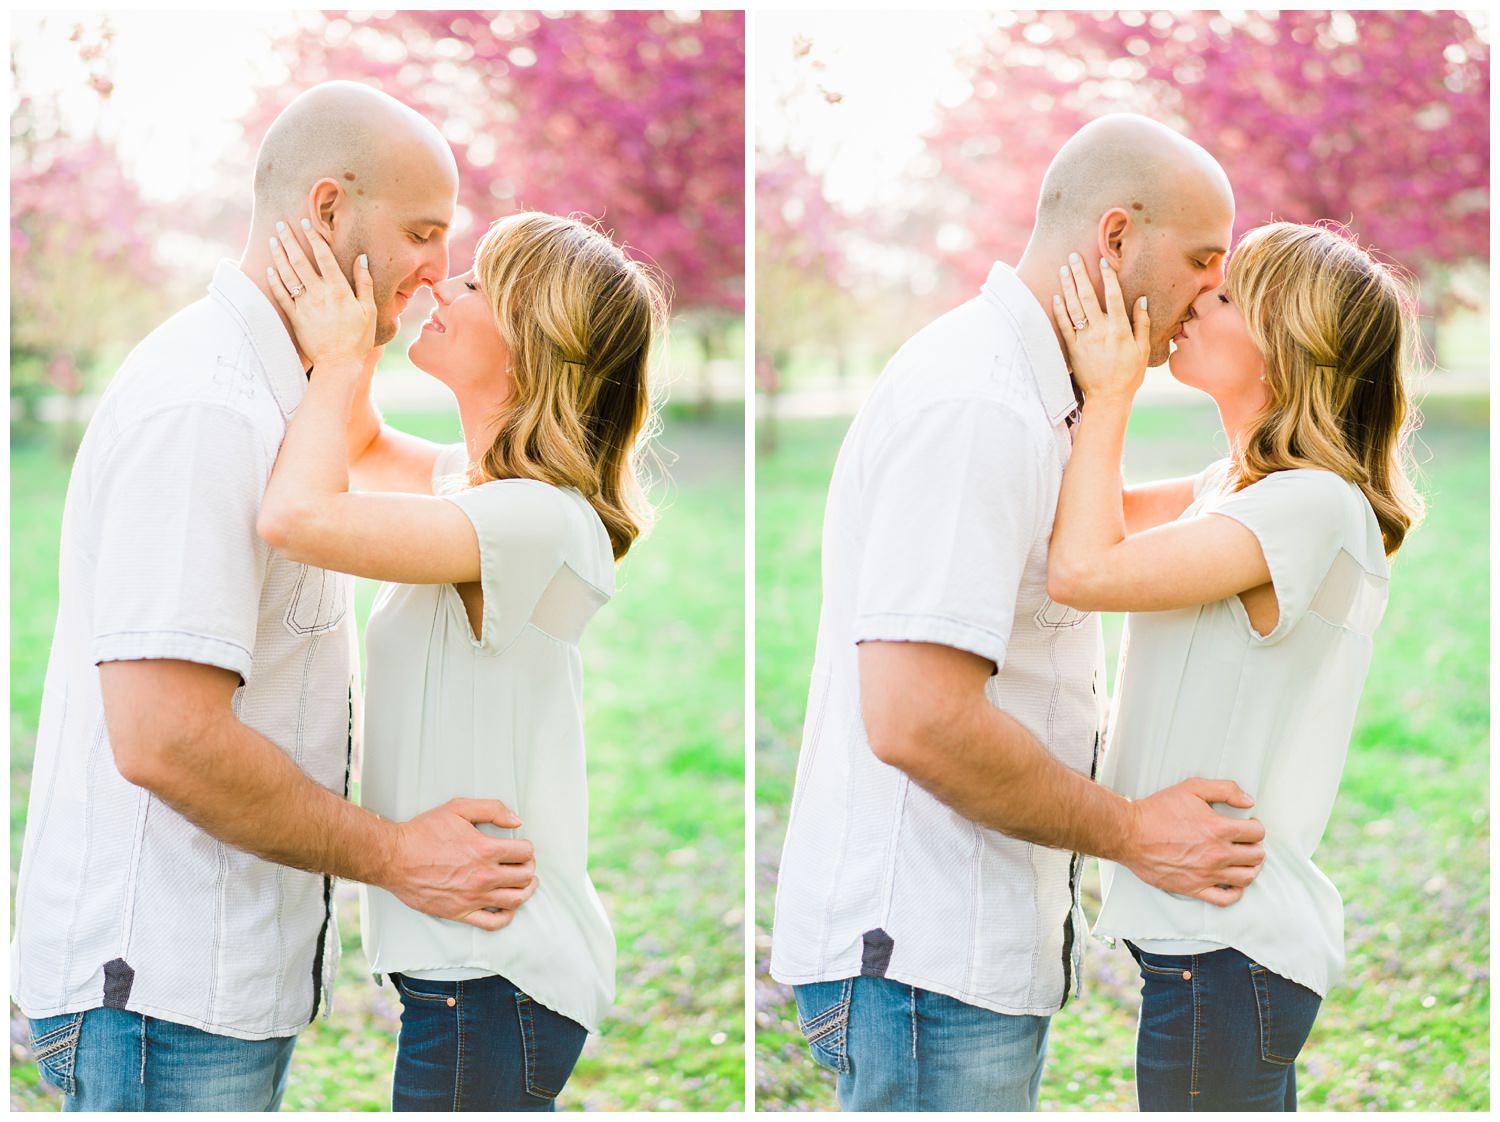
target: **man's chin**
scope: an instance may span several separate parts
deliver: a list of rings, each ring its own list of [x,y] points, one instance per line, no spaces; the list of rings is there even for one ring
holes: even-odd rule
[[[382,346],[390,342],[400,330],[400,317],[393,317],[389,319],[377,319],[374,341],[374,346]]]

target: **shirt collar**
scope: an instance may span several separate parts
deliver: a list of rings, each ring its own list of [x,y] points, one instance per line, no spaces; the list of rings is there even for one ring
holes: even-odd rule
[[[1053,426],[1062,423],[1078,406],[1071,378],[1056,333],[1037,299],[1019,278],[1014,268],[1001,262],[995,262],[982,288],[982,293],[1012,320],[1018,332],[1044,406]]]
[[[290,417],[306,393],[307,379],[291,337],[268,297],[231,260],[222,259],[216,267],[209,289],[210,295],[229,311],[240,324],[258,357],[283,416]]]

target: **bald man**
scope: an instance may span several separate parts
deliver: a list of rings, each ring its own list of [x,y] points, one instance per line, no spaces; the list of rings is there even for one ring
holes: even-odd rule
[[[44,692],[16,905],[11,994],[30,1021],[33,1055],[70,1110],[273,1110],[280,1104],[295,1038],[323,1005],[340,950],[330,894],[333,876],[381,886],[424,913],[491,930],[506,924],[532,879],[530,843],[487,836],[475,824],[519,825],[501,802],[459,799],[397,824],[347,802],[356,661],[351,577],[288,561],[256,536],[256,513],[288,421],[307,388],[307,361],[265,284],[271,237],[298,236],[304,220],[327,236],[347,276],[357,255],[367,253],[377,293],[379,344],[392,337],[408,297],[444,277],[457,182],[453,156],[434,126],[396,100],[357,84],[336,82],[304,92],[273,123],[257,159],[252,232],[240,263],[220,262],[207,297],[169,319],[131,352],[106,393],[81,445],[68,490],[62,528],[59,611]]]
[[[1094,121],[1065,143],[1046,173],[1030,242],[1017,267],[996,263],[979,295],[919,331],[891,360],[841,446],[827,501],[823,541],[823,601],[801,757],[779,876],[771,974],[794,987],[800,1022],[815,1061],[836,1072],[844,1110],[1028,1110],[1036,1107],[1050,1017],[1077,991],[1085,927],[1077,907],[1081,854],[1107,856],[1154,886],[1223,906],[1236,900],[1263,860],[1260,823],[1219,815],[1211,803],[1250,804],[1235,784],[1194,779],[1133,803],[1095,784],[1104,701],[1103,642],[1098,619],[1047,598],[1047,549],[1077,402],[1050,308],[1060,268],[1076,252],[1098,280],[1101,257],[1119,274],[1127,301],[1146,295],[1153,325],[1153,361],[1162,361],[1195,296],[1220,284],[1233,220],[1233,194],[1219,165],[1196,144],[1146,118],[1121,114]],[[1127,510],[1144,510],[1153,495],[1128,496]]]

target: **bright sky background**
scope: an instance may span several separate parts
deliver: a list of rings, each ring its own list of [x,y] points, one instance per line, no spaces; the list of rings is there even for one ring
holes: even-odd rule
[[[185,196],[201,186],[238,135],[236,123],[253,103],[253,92],[262,82],[283,79],[286,71],[270,59],[269,44],[274,34],[295,24],[292,13],[176,12],[116,12],[107,15],[116,35],[105,71],[115,80],[115,90],[100,112],[100,99],[85,85],[87,72],[68,36],[80,20],[96,28],[101,12],[15,13],[11,18],[12,41],[21,66],[22,92],[39,95],[60,91],[60,110],[69,126],[87,129],[96,120],[103,136],[116,141],[121,158],[149,198],[163,201]]]
[[[755,75],[757,143],[774,150],[787,146],[788,138],[814,171],[824,173],[828,200],[853,210],[879,200],[885,183],[904,178],[940,103],[955,103],[966,94],[966,84],[955,72],[954,55],[995,22],[1014,18],[1005,12],[840,12],[755,13],[752,64]],[[810,61],[822,61],[819,85],[843,96],[833,105],[806,84]],[[800,35],[813,41],[809,59],[793,60],[793,43]],[[1489,39],[1489,16],[1481,10],[1467,12],[1483,38]]]
[[[955,76],[952,60],[955,51],[974,40],[997,16],[984,12],[883,12],[756,13],[753,48],[756,83],[757,142],[777,150],[787,145],[789,133],[795,132],[794,148],[808,157],[814,171],[827,171],[827,196],[835,203],[857,208],[876,199],[883,181],[899,177],[921,149],[920,135],[933,123],[937,104],[962,95],[966,85]],[[819,85],[842,96],[836,105],[804,86],[809,60],[823,62]],[[799,35],[813,41],[810,59],[794,60],[792,46]]]

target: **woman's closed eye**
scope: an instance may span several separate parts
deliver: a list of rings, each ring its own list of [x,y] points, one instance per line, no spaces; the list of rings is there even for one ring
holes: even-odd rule
[[[479,289],[476,283],[471,280],[465,282],[465,287],[471,291],[478,292]]]
[[[1230,303],[1228,296],[1224,293],[1217,293],[1217,297],[1220,302],[1226,304]]]

